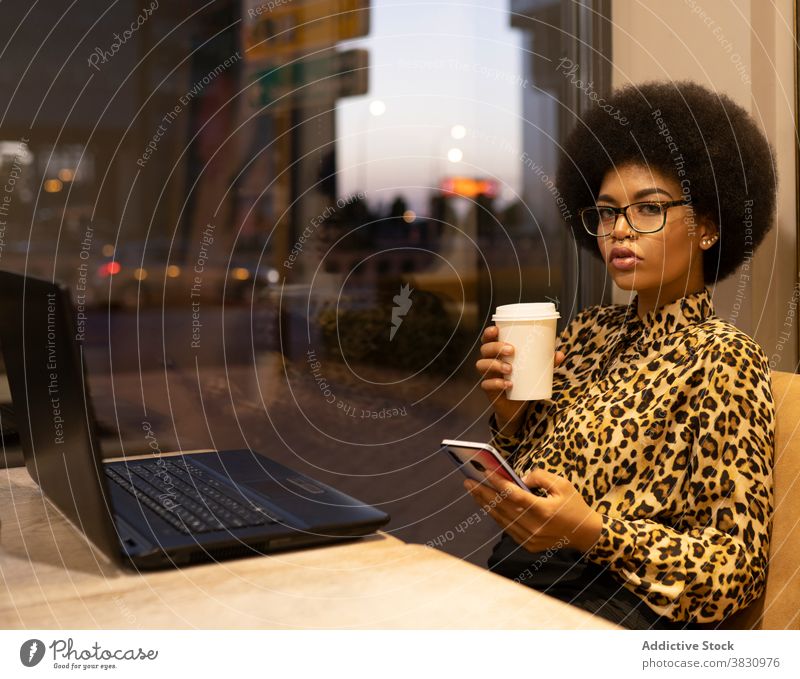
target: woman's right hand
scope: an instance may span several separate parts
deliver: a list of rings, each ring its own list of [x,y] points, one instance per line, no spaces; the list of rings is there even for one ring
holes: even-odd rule
[[[483,378],[481,386],[494,408],[498,428],[505,433],[513,433],[518,429],[525,412],[528,402],[524,401],[509,400],[506,395],[506,389],[512,386],[511,376],[512,366],[500,359],[512,357],[515,348],[510,344],[499,341],[498,326],[488,326],[482,336],[481,357],[476,363],[476,367],[479,373]],[[556,350],[554,362],[555,366],[559,366],[565,358],[565,353]]]

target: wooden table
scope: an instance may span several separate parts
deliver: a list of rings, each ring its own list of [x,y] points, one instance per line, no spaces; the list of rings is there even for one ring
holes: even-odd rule
[[[348,543],[158,572],[139,573],[117,567],[92,548],[43,496],[23,467],[0,471],[0,577],[0,628],[60,629],[157,628],[282,628],[421,628],[616,629],[613,624],[560,601],[434,549],[405,543],[385,533]]]

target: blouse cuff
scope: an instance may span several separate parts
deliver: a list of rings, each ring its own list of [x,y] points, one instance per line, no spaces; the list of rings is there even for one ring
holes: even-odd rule
[[[496,414],[492,413],[489,420],[489,426],[492,439],[496,444],[496,447],[507,448],[512,448],[517,446],[522,440],[516,433],[512,435],[507,435],[500,433],[496,418]]]
[[[611,517],[605,514],[601,514],[602,524],[600,536],[593,546],[583,554],[583,558],[588,560],[598,565],[608,566],[616,563],[617,565],[629,563],[634,553],[636,536],[634,531],[625,521]]]

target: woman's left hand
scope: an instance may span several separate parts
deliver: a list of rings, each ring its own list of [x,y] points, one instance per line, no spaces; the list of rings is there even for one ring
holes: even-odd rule
[[[546,498],[521,489],[517,485],[494,474],[489,477],[489,482],[480,483],[467,479],[464,483],[465,487],[512,539],[530,552],[545,551],[558,543],[586,552],[599,540],[602,529],[602,516],[590,508],[580,493],[568,479],[540,468],[525,475],[522,480],[529,488],[536,487],[542,488],[548,493]]]

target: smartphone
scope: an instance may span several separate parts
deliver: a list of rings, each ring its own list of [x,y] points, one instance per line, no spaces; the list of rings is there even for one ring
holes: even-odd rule
[[[528,488],[506,462],[500,453],[490,445],[482,443],[445,439],[441,444],[443,449],[466,477],[479,482],[485,481],[489,474],[496,473],[505,479],[530,492]]]

